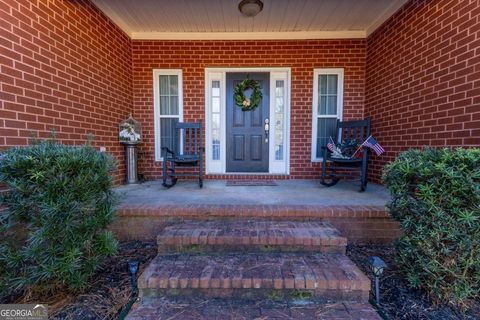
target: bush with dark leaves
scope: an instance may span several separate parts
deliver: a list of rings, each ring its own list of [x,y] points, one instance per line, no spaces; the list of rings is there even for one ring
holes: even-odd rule
[[[422,150],[411,150],[403,153],[393,162],[387,165],[384,170],[383,179],[392,194],[392,200],[389,205],[391,213],[401,224],[403,235],[397,243],[397,259],[410,284],[427,292],[434,302],[451,304],[462,307],[468,307],[468,300],[480,296],[480,149],[439,149],[427,148]]]
[[[26,147],[16,147],[3,152],[0,157],[0,184],[6,185],[9,189],[0,197],[0,207],[7,209],[0,212],[3,237],[0,244],[0,289],[19,289],[32,288],[43,289],[63,287],[73,290],[81,290],[85,287],[104,257],[116,253],[117,242],[106,228],[112,221],[114,213],[115,198],[112,187],[111,171],[116,167],[111,155],[99,152],[90,146],[69,146],[54,142],[40,142]]]

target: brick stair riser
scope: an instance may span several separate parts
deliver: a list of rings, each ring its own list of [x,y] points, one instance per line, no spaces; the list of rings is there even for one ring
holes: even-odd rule
[[[318,238],[306,236],[300,237],[286,237],[282,236],[272,237],[245,237],[223,236],[214,236],[196,237],[165,237],[161,236],[157,237],[157,244],[160,245],[236,245],[240,244],[245,245],[290,245],[313,246],[347,246],[347,239],[342,237],[330,238]]]
[[[214,244],[210,245],[190,244],[180,245],[172,245],[158,244],[158,254],[185,253],[214,253],[237,252],[259,252],[301,252],[310,253],[314,252],[319,253],[345,254],[346,250],[346,245],[324,245],[320,246],[306,245],[278,245],[274,244],[270,245],[218,245]]]
[[[329,224],[325,222],[279,222],[256,220],[226,220],[224,221],[212,221],[204,222],[192,221],[168,227],[157,237],[157,243],[159,247],[159,253],[190,252],[214,252],[218,251],[243,252],[283,251],[290,252],[296,251],[305,252],[338,253],[345,253],[347,239],[343,237]]]
[[[294,221],[298,222],[315,221],[321,220],[330,222],[334,227],[341,231],[342,235],[347,238],[349,243],[364,244],[390,244],[402,234],[400,230],[399,223],[393,220],[385,210],[382,214],[368,211],[366,212],[353,212],[350,214],[313,214],[307,217],[303,216],[281,216],[265,215],[261,217],[257,216],[243,216],[243,218],[252,219],[269,219],[273,221]],[[186,220],[209,221],[216,220],[221,221],[234,218],[233,216],[211,216],[201,213],[189,215],[170,211],[162,214],[149,212],[144,214],[137,213],[132,210],[124,211],[123,209],[117,216],[116,222],[109,227],[120,240],[142,240],[153,241],[164,228],[176,223],[180,223]]]
[[[194,205],[178,204],[176,205],[122,205],[117,211],[117,216],[142,216],[155,217],[162,216],[172,218],[182,218],[191,219],[195,217],[205,220],[209,219],[248,218],[274,218],[290,220],[295,219],[303,220],[310,218],[315,220],[329,218],[389,218],[390,216],[384,206],[318,206],[296,205],[292,206],[284,205]]]
[[[316,280],[309,278],[306,279],[302,277],[292,278],[267,279],[245,278],[212,278],[208,279],[200,278],[158,278],[152,277],[147,279],[143,278],[139,278],[138,286],[140,290],[149,289],[241,289],[275,289],[279,290],[286,289],[311,290],[321,289],[324,290],[328,289],[333,290],[360,290],[369,291],[371,283],[368,279],[351,281],[347,280]]]
[[[237,299],[250,300],[254,301],[264,299],[280,299],[286,302],[290,301],[306,300],[317,303],[349,301],[360,302],[368,302],[369,296],[369,291],[363,290],[329,289],[280,289],[268,288],[256,289],[234,288],[226,289],[222,288],[194,289],[184,289],[180,288],[172,289],[148,288],[139,290],[139,298],[168,296],[171,297],[193,297],[216,298]]]

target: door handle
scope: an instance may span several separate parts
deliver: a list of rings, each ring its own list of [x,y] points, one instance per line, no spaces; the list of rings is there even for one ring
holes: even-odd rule
[[[267,117],[264,121],[265,140],[265,143],[268,143],[269,135],[270,126],[269,124],[269,120]]]

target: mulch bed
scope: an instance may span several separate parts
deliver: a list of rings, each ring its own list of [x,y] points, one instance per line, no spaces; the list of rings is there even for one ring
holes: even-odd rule
[[[369,246],[349,246],[347,249],[347,254],[365,274],[372,278],[368,265],[367,259],[371,256],[378,256],[384,260],[388,267],[381,279],[381,306],[380,310],[390,319],[413,319],[417,320],[424,319],[446,320],[453,319],[462,319],[469,320],[480,319],[480,299],[472,302],[472,308],[463,314],[460,310],[445,306],[435,306],[430,301],[421,291],[410,288],[407,282],[400,272],[396,267],[394,259],[395,251],[392,246]]]
[[[141,261],[139,273],[147,266],[149,261],[156,256],[157,248],[154,243],[134,241],[120,243],[118,255],[107,260],[93,278],[90,286],[85,292],[75,295],[65,292],[56,292],[47,296],[36,296],[28,292],[1,298],[0,303],[45,303],[49,305],[50,319],[117,319],[119,314],[128,302],[131,295],[130,279],[127,264],[129,260],[134,259]],[[472,309],[463,314],[458,310],[445,306],[436,307],[419,291],[410,288],[404,278],[395,267],[393,246],[370,246],[348,246],[347,254],[367,275],[371,277],[366,259],[370,256],[378,256],[385,260],[389,267],[382,276],[381,285],[381,311],[389,319],[440,319],[444,320],[453,319],[463,319],[468,320],[479,319],[480,311],[480,300],[474,301]]]
[[[28,292],[24,292],[6,297],[0,298],[0,303],[43,303],[48,304],[49,319],[80,319],[84,320],[111,319],[118,319],[118,315],[128,302],[132,293],[128,268],[128,261],[132,259],[140,261],[140,268],[138,273],[139,275],[148,264],[157,254],[157,247],[155,243],[142,242],[137,241],[121,242],[117,256],[108,258],[92,279],[90,286],[82,293],[77,295],[63,291],[55,292],[51,294],[41,296],[32,294]]]

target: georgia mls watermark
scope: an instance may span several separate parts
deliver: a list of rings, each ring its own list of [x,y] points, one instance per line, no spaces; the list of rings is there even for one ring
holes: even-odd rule
[[[0,320],[48,320],[48,310],[47,305],[43,304],[0,304]]]

